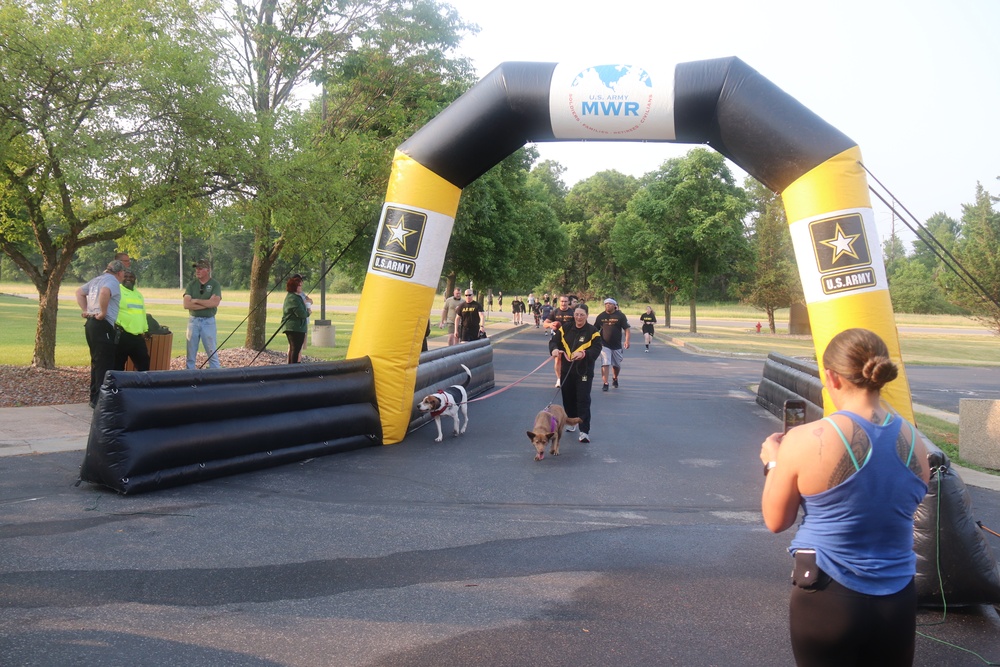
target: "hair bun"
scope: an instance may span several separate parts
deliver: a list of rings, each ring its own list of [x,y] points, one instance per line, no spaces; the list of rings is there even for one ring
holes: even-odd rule
[[[870,359],[866,362],[862,371],[862,375],[865,381],[875,389],[881,389],[882,386],[898,377],[898,369],[895,363],[885,356],[878,356]]]

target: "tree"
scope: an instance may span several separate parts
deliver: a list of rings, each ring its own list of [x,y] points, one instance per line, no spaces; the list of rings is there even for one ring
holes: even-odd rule
[[[617,247],[626,253],[666,290],[668,278],[673,278],[690,299],[690,332],[697,333],[696,304],[700,280],[722,274],[744,258],[747,250],[742,221],[748,210],[746,195],[735,183],[722,155],[703,148],[694,148],[685,157],[668,160],[659,169],[643,178],[645,184],[628,204],[626,215],[621,218],[621,229],[616,231]]]
[[[1000,335],[1000,308],[997,304],[1000,299],[1000,255],[997,251],[1000,246],[1000,215],[993,208],[994,198],[977,182],[975,203],[964,205],[959,237],[953,255],[986,294],[971,285],[971,280],[964,281],[952,274],[946,274],[941,277],[950,289],[949,299],[954,303],[965,308],[995,332]]]
[[[588,298],[600,295],[608,296],[612,294],[622,296],[619,290],[625,282],[623,270],[616,261],[612,248],[612,232],[617,216],[625,211],[628,203],[638,189],[638,180],[613,169],[595,174],[589,178],[574,185],[566,197],[564,221],[569,225],[570,247],[565,263],[564,291],[580,291]]]
[[[922,263],[912,258],[908,258],[898,262],[896,269],[890,281],[890,294],[894,312],[924,314],[945,313],[953,310],[943,296],[941,291],[935,287],[935,282],[931,271]]]
[[[288,234],[292,227],[305,234],[318,230],[294,210],[302,198],[302,179],[289,179],[297,147],[286,140],[294,121],[291,107],[302,86],[310,77],[336,91],[321,117],[324,123],[339,123],[339,129],[377,134],[380,129],[399,130],[400,121],[391,115],[403,96],[422,106],[421,91],[402,85],[389,89],[373,84],[394,82],[393,76],[410,70],[447,79],[448,63],[443,55],[456,46],[467,27],[452,9],[430,0],[345,0],[335,3],[328,0],[235,0],[231,10],[222,13],[233,34],[228,46],[232,77],[242,93],[244,106],[254,119],[255,131],[242,177],[246,197],[241,203],[254,234],[246,347],[262,349],[266,334],[266,309],[259,306],[265,302],[270,272],[289,239]],[[352,183],[353,169],[337,178],[344,185]],[[314,188],[326,187],[329,183],[306,181]],[[363,69],[372,64],[378,75],[369,75]],[[323,149],[331,154],[337,152],[327,144]],[[363,161],[350,165],[355,169],[368,163]],[[356,195],[341,205],[355,204]]]
[[[529,186],[529,168],[538,155],[534,147],[524,147],[516,151],[464,189],[443,268],[451,286],[456,279],[471,280],[485,288],[495,287],[508,293],[531,289],[547,270],[547,258],[561,255],[565,249],[565,240],[555,214],[546,202],[532,198],[538,192]]]
[[[38,320],[32,366],[54,368],[57,294],[78,249],[123,237],[138,220],[173,204],[178,198],[208,195],[228,186],[224,177],[230,124],[221,102],[225,91],[213,78],[214,29],[199,20],[206,8],[197,0],[163,3],[153,0],[9,0],[0,6],[0,247],[31,280],[39,294]]]
[[[941,267],[941,261],[938,256],[942,251],[938,244],[949,252],[953,249],[959,229],[959,223],[941,211],[932,215],[924,224],[927,233],[939,243],[935,245],[931,239],[925,239],[933,244],[933,248],[923,240],[915,242],[913,248],[912,258],[922,264],[926,268],[936,274]],[[921,232],[921,238],[926,237],[925,233]]]
[[[776,333],[774,314],[776,309],[803,302],[804,298],[784,209],[780,197],[749,176],[743,184],[751,203],[751,232],[750,239],[751,261],[748,281],[740,285],[738,289],[743,301],[766,312],[770,333]]]

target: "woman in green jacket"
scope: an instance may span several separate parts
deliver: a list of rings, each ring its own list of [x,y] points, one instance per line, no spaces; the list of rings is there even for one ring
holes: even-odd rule
[[[285,335],[288,339],[288,364],[299,363],[300,354],[304,344],[307,330],[309,313],[304,300],[301,295],[302,289],[302,277],[296,274],[289,279],[286,285],[287,293],[283,307],[283,314]]]

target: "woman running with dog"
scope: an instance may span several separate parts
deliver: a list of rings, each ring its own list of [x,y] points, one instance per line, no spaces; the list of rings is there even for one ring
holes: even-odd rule
[[[578,307],[573,313],[574,323],[558,327],[549,342],[550,355],[561,361],[560,378],[561,394],[564,408],[568,417],[581,418],[579,439],[581,443],[590,443],[591,409],[591,391],[593,383],[595,362],[600,357],[602,346],[601,331],[596,327],[588,323],[586,310]],[[575,425],[567,430],[577,430]]]
[[[823,355],[825,386],[837,411],[829,417],[769,436],[760,447],[765,477],[761,509],[766,526],[773,532],[782,532],[794,525],[800,505],[804,516],[789,549],[795,560],[790,607],[790,635],[796,663],[800,666],[829,665],[911,665],[913,660],[917,603],[915,584],[916,557],[913,551],[913,514],[927,491],[929,472],[926,449],[911,423],[881,406],[880,389],[899,374],[882,339],[867,329],[849,329],[832,338]]]

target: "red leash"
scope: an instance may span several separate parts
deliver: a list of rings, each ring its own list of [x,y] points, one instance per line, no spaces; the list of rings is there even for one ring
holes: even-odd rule
[[[492,392],[483,396],[468,400],[467,403],[477,402],[497,395],[513,387],[523,381],[542,368],[550,361],[554,358],[550,356],[543,362],[533,370],[523,377],[512,383],[498,390]]]

